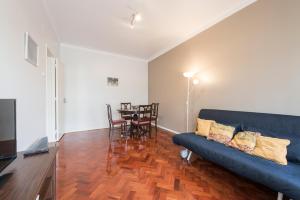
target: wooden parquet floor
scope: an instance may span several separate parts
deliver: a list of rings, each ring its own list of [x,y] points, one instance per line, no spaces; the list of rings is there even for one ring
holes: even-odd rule
[[[194,157],[192,163],[188,164],[178,156],[181,148],[173,144],[171,139],[172,134],[162,130],[158,130],[158,135],[146,140],[136,139],[127,139],[121,138],[115,133],[113,141],[109,142],[107,129],[66,134],[61,140],[57,159],[57,200],[84,200],[129,199],[154,200],[158,199],[165,200],[193,200],[276,200],[276,193],[262,186],[244,179],[210,162]]]

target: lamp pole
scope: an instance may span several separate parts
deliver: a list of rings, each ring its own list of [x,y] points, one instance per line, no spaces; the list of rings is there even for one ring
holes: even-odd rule
[[[189,113],[190,95],[190,80],[194,77],[195,73],[196,72],[187,72],[183,73],[183,75],[186,79],[187,77],[187,91],[186,108],[186,132],[190,131],[189,130]],[[185,149],[186,150],[182,150],[180,154],[181,154],[181,157],[188,160],[189,163],[191,158],[192,152],[191,150]],[[193,84],[198,84],[199,82],[200,81],[196,78],[193,79]]]
[[[199,83],[199,80],[196,78],[194,78],[195,73],[193,72],[186,72],[182,75],[186,78],[187,78],[187,91],[186,108],[186,132],[190,131],[189,130],[189,113],[190,97],[190,86],[191,88],[190,82],[192,78],[193,80],[193,84],[195,85]]]
[[[190,131],[189,130],[189,109],[190,93],[190,78],[192,77],[188,77],[187,80],[187,93],[186,108],[186,132]]]

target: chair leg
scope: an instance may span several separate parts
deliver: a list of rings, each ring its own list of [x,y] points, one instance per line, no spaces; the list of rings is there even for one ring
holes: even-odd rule
[[[148,125],[149,138],[151,138],[151,122],[149,126]]]
[[[128,132],[129,132],[129,136],[132,137],[133,137],[133,129],[134,129],[132,124],[131,122]]]
[[[120,135],[122,138],[123,132],[123,124],[121,124],[120,127]]]
[[[157,120],[156,118],[155,123],[156,134],[157,136]]]
[[[111,136],[111,130],[112,128],[110,123],[109,128],[109,139]]]
[[[123,136],[127,137],[127,123],[126,121],[123,125],[123,131],[122,129],[123,133]]]
[[[125,125],[125,131],[124,129],[126,138],[127,140],[129,136],[130,138],[130,125],[127,124],[127,121]]]
[[[139,126],[137,126],[137,134],[139,137],[141,132],[140,129],[142,127]]]

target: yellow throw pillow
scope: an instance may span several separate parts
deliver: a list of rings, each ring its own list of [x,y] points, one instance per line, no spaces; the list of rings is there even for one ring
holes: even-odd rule
[[[233,139],[229,142],[229,146],[236,148],[247,153],[251,153],[254,149],[256,145],[256,138],[261,135],[259,134],[261,133],[246,131],[242,132],[240,132],[235,135]]]
[[[210,129],[209,135],[208,135],[207,139],[216,141],[222,143],[226,144],[230,142],[233,136],[235,129],[235,127],[223,125],[224,124],[214,123],[213,123]]]
[[[198,118],[197,119],[197,131],[195,133],[198,135],[205,136],[207,137],[209,133],[211,126],[215,121],[211,120],[206,120]]]
[[[290,140],[282,139],[275,138],[262,136],[258,136],[256,139],[256,146],[254,150],[253,150],[251,154],[254,155],[270,160],[283,165],[287,165],[287,161],[286,157],[287,153],[287,147],[290,143]]]

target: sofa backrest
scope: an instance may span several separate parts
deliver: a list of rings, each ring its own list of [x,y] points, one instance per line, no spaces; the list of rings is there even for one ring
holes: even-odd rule
[[[214,120],[220,123],[231,124],[240,124],[245,127],[254,127],[261,130],[270,131],[285,135],[286,136],[300,137],[300,116],[294,116],[274,114],[258,113],[250,112],[230,111],[222,110],[206,109],[202,109],[199,114],[199,118],[211,120]]]

